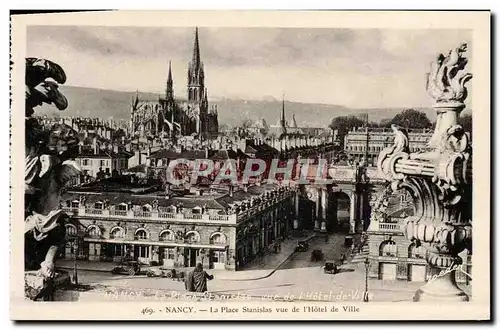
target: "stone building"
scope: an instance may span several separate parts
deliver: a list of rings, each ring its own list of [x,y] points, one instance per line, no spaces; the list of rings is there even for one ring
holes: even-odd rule
[[[381,202],[378,208],[373,211],[371,222],[367,232],[369,236],[368,244],[369,248],[370,267],[369,276],[380,280],[401,280],[419,282],[423,282],[427,281],[434,275],[427,263],[426,259],[427,253],[425,248],[417,245],[406,238],[403,233],[404,227],[404,219],[414,214],[414,208],[411,196],[406,192],[400,191],[385,196],[381,195]],[[463,255],[465,262],[464,268],[469,275],[472,267],[471,259],[471,255],[466,251]],[[457,282],[468,284],[470,280],[463,272],[457,272]]]
[[[344,151],[350,159],[356,159],[360,160],[367,155],[367,159],[370,164],[375,164],[379,153],[386,147],[392,146],[394,139],[393,131],[389,128],[371,128],[360,127],[351,129],[344,138]],[[432,130],[428,129],[408,129],[409,146],[411,151],[417,151],[426,147],[427,142],[432,135]]]
[[[295,193],[288,187],[271,184],[264,184],[237,188],[229,187],[229,191],[217,189],[198,190],[194,194],[183,191],[160,191],[157,187],[135,184],[109,181],[97,183],[66,192],[62,198],[64,209],[71,218],[66,229],[68,238],[78,233],[83,237],[83,246],[77,250],[78,258],[102,262],[110,262],[128,259],[137,260],[146,264],[157,264],[169,267],[191,267],[201,261],[207,269],[237,270],[287,236],[293,225],[293,206]],[[69,242],[64,257],[73,259],[75,251]]]
[[[218,134],[218,121],[217,106],[213,105],[209,108],[208,97],[208,93],[205,83],[204,65],[201,59],[198,32],[197,27],[195,33],[192,59],[189,63],[188,70],[187,99],[176,99],[174,96],[173,81],[170,63],[169,68],[164,97],[160,97],[156,100],[140,100],[138,93],[132,102],[130,118],[130,134],[142,137],[151,137],[162,136],[174,139],[178,136],[186,136],[195,134],[201,138],[205,138]]]

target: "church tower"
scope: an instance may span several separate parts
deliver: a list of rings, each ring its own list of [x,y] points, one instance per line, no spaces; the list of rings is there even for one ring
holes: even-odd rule
[[[205,88],[204,81],[204,72],[203,63],[201,62],[199,44],[198,31],[197,27],[195,31],[194,45],[193,50],[192,59],[189,64],[188,71],[188,101],[197,103],[203,101]]]
[[[287,125],[285,115],[285,100],[284,95],[283,93],[282,106],[280,118],[280,127],[282,135],[287,133],[286,127]]]
[[[167,102],[175,100],[174,99],[173,86],[173,82],[171,70],[171,63],[169,60],[169,65],[167,82],[165,94],[165,99]]]

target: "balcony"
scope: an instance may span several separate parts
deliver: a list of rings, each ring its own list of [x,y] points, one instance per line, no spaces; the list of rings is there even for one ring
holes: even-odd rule
[[[152,214],[151,212],[143,211],[137,211],[139,212],[134,212],[134,217],[139,218],[151,218]]]
[[[103,213],[103,209],[87,208],[86,207],[85,212],[86,214],[93,215],[102,215]]]
[[[112,220],[114,218],[119,218],[149,222],[181,221],[186,222],[217,223],[236,224],[238,220],[241,221],[241,214],[221,215],[197,214],[192,214],[174,213],[153,211],[149,212],[143,211],[97,209],[80,207],[82,208],[63,208],[63,211],[70,216],[86,217],[106,219]]]
[[[110,215],[113,216],[127,216],[127,213],[129,213],[125,210],[110,210]]]
[[[402,222],[394,223],[385,223],[376,221],[372,221],[369,226],[368,231],[373,232],[382,232],[399,233],[403,233],[403,231]]]

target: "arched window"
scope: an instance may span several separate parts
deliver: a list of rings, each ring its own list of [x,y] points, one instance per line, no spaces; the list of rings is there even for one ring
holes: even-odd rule
[[[77,229],[74,225],[70,224],[66,224],[65,226],[66,230],[66,236],[72,237],[70,236],[76,236],[77,234]]]
[[[394,241],[390,240],[382,242],[379,248],[379,256],[392,257],[397,257],[397,245]]]
[[[115,227],[111,229],[110,234],[110,238],[113,239],[119,239],[124,238],[125,234],[125,230],[121,227]]]
[[[171,230],[164,230],[160,233],[159,237],[160,241],[174,241],[175,239],[175,235],[173,231]]]
[[[194,231],[189,231],[191,232],[187,232],[185,238],[187,242],[191,243],[195,243],[200,241],[200,236],[198,232]]]
[[[415,243],[413,243],[409,246],[408,253],[408,257],[411,258],[421,259],[425,259],[426,255],[426,251],[424,247],[422,246],[416,247]]]
[[[95,225],[91,225],[87,227],[87,235],[90,237],[100,237],[101,235],[101,231],[99,227]]]
[[[195,214],[201,214],[202,212],[202,208],[200,207],[195,207],[192,209],[192,213]]]
[[[138,229],[135,233],[135,239],[138,240],[144,240],[148,238],[147,232],[143,229]]]
[[[142,211],[145,212],[150,212],[152,208],[153,207],[149,204],[145,204],[144,206],[143,204]]]
[[[218,232],[213,234],[212,234],[210,238],[210,244],[226,244],[226,236],[222,233]]]

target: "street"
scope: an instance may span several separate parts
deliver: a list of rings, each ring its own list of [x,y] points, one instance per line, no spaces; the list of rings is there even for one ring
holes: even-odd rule
[[[221,271],[207,270],[216,277],[208,283],[208,290],[213,293],[220,294],[239,294],[249,295],[258,299],[267,296],[274,296],[279,299],[286,296],[298,300],[329,301],[333,300],[352,301],[362,301],[365,285],[365,268],[363,264],[354,265],[350,264],[344,265],[338,274],[325,274],[322,268],[324,261],[311,262],[311,252],[315,249],[321,249],[325,255],[325,261],[339,258],[341,253],[345,235],[339,234],[332,234],[326,244],[324,237],[316,237],[311,240],[309,250],[305,252],[297,252],[276,271],[269,277],[256,280],[237,280],[238,277],[245,278],[250,271],[239,271],[234,280],[223,279]],[[184,282],[165,278],[153,278],[142,275],[137,276],[119,275],[114,275],[109,272],[85,271],[80,269],[78,277],[81,284],[99,284],[127,290],[140,289],[148,289],[185,292]],[[369,279],[369,291],[371,295],[371,301],[411,301],[413,294],[421,284],[403,281],[382,281],[374,279]]]
[[[343,251],[343,246],[345,234],[338,234],[330,234],[329,236],[328,243],[325,243],[325,238],[322,236],[315,237],[309,241],[310,246],[309,250],[305,252],[296,252],[285,264],[280,267],[280,269],[288,269],[310,267],[322,267],[327,260],[338,260]],[[324,260],[318,261],[311,261],[311,252],[316,249],[323,251],[324,255]]]

